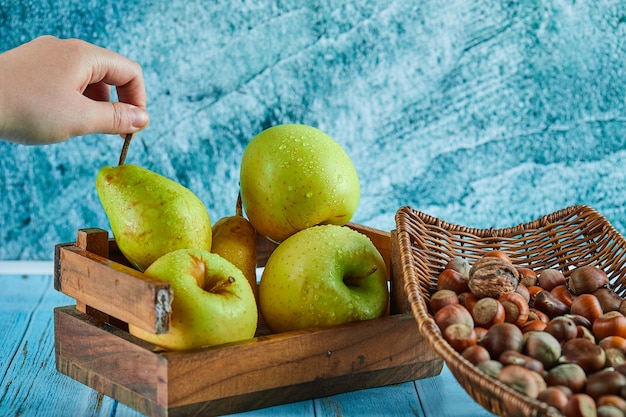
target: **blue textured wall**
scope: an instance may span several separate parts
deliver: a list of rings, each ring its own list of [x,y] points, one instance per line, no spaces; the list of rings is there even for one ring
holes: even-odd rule
[[[475,227],[512,226],[579,202],[595,207],[621,231],[626,230],[626,108],[626,5],[619,1],[375,1],[364,0],[290,1],[133,1],[57,0],[17,2],[0,0],[0,50],[5,50],[43,34],[85,39],[133,58],[143,65],[152,123],[132,144],[127,161],[147,167],[182,182],[201,197],[214,220],[234,211],[240,156],[247,142],[262,129],[278,123],[297,122],[320,127],[342,144],[354,161],[362,182],[362,200],[354,221],[388,230],[394,228],[394,212],[406,204],[447,221]],[[94,135],[75,139],[63,144],[37,148],[1,143],[0,259],[52,259],[54,243],[73,240],[77,228],[109,226],[94,189],[94,177],[102,165],[116,163],[122,142],[119,137]]]

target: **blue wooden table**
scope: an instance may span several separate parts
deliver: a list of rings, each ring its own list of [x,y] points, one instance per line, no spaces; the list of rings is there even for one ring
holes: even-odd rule
[[[74,300],[54,290],[52,275],[23,275],[17,274],[3,275],[0,269],[0,408],[0,416],[141,416],[138,412],[91,389],[56,371],[54,353],[53,308],[59,306],[73,304]],[[283,405],[237,414],[243,416],[346,416],[378,415],[384,416],[492,416],[474,401],[458,384],[445,365],[442,373],[438,376],[391,386],[352,392],[329,397]]]

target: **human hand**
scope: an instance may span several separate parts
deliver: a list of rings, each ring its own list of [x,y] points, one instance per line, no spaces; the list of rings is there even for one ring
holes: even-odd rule
[[[77,39],[62,40],[51,36],[43,36],[0,55],[0,138],[19,143],[30,145],[50,144],[66,140],[71,137],[95,133],[120,134],[134,133],[146,127],[150,119],[146,110],[146,95],[141,67],[135,62],[111,51]],[[119,102],[109,102],[112,85],[116,88]]]

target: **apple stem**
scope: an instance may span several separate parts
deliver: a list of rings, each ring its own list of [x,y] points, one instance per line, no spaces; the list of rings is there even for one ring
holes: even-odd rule
[[[229,276],[226,280],[222,280],[215,284],[209,291],[210,292],[214,293],[223,289],[229,286],[235,282],[236,281],[234,277],[233,276]]]
[[[344,281],[346,285],[351,286],[349,285],[354,285],[359,282],[363,279],[375,273],[378,269],[378,268],[375,264],[371,269],[364,274],[363,275],[350,277]]]
[[[130,133],[125,136],[125,138],[122,150],[120,156],[118,164],[118,166],[122,165],[126,162],[125,161],[129,146],[134,134]]]

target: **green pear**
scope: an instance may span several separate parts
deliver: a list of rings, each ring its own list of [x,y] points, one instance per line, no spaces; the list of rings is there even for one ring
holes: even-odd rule
[[[194,248],[210,251],[212,239],[212,228],[209,215],[203,203],[191,190],[168,178],[152,171],[132,164],[122,164],[116,167],[104,166],[99,172],[96,179],[96,190],[109,220],[110,225],[120,251],[136,268],[143,271],[161,256],[178,249]]]

